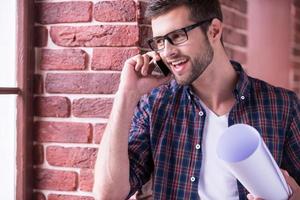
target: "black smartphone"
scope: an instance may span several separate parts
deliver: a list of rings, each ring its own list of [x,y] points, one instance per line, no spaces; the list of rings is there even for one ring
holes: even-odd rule
[[[154,64],[159,70],[161,72],[165,75],[163,76],[168,76],[170,72],[170,71],[169,69],[163,61],[161,58],[160,60],[156,61],[155,59],[153,62]]]

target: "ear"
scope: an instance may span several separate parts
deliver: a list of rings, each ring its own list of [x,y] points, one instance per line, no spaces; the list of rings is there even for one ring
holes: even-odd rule
[[[223,29],[223,25],[221,21],[219,19],[215,18],[214,18],[211,23],[211,24],[208,29],[207,34],[209,40],[211,44],[212,45],[217,42],[221,42],[221,40]]]

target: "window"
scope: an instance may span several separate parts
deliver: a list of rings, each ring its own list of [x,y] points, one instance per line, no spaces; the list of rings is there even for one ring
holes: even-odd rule
[[[11,199],[30,200],[32,191],[31,182],[31,156],[32,146],[31,142],[32,110],[31,106],[32,98],[32,70],[30,69],[33,65],[33,27],[32,19],[33,1],[31,0],[27,1],[23,0],[14,0],[12,1],[4,1],[0,3],[0,58],[1,62],[0,85],[0,156],[1,160],[0,169],[0,199]]]

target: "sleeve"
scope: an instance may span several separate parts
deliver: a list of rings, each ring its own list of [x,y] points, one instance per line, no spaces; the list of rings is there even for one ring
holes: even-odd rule
[[[150,179],[153,168],[153,163],[151,150],[150,143],[150,112],[150,107],[148,99],[144,96],[140,101],[137,106],[133,117],[130,131],[129,135],[128,152],[129,156],[130,172],[130,192],[128,198],[132,195],[146,183]]]
[[[291,121],[284,146],[283,164],[283,168],[287,170],[290,175],[294,178],[296,182],[300,185],[300,104],[299,100],[295,94],[294,93],[291,109]]]

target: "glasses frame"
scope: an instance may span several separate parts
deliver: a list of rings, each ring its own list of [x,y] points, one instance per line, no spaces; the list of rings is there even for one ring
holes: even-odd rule
[[[164,48],[155,48],[150,44],[154,43],[155,40],[160,39],[166,40],[172,44],[173,45],[178,45],[183,43],[187,41],[188,40],[188,36],[187,32],[188,32],[199,26],[200,26],[208,22],[210,22],[213,20],[211,19],[208,19],[201,21],[191,25],[185,27],[180,29],[175,30],[166,34],[167,35],[154,37],[150,39],[149,38],[147,42],[149,47],[154,51],[159,51],[164,49],[165,47],[165,43],[163,47]],[[183,31],[185,33],[186,39],[184,41],[174,44],[172,40],[169,36],[169,35],[179,31]]]

